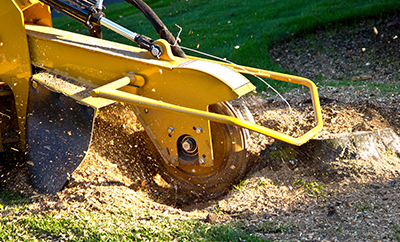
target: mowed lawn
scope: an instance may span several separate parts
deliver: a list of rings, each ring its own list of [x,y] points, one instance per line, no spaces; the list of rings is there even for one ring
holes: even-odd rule
[[[144,2],[151,6],[175,36],[180,32],[175,23],[183,28],[180,38],[182,40],[181,45],[231,60],[236,63],[265,69],[282,71],[268,56],[269,47],[280,40],[293,38],[300,34],[307,33],[321,27],[331,26],[340,23],[350,24],[357,20],[400,9],[400,2],[396,0],[352,0],[348,1],[338,0],[217,0],[210,1],[190,0],[151,0]],[[135,32],[157,39],[158,37],[154,29],[142,13],[130,4],[125,2],[107,6],[106,17]],[[54,20],[54,27],[87,33],[82,24],[75,23],[65,17],[61,17]],[[129,40],[109,31],[105,30],[104,38],[128,44],[132,44]]]

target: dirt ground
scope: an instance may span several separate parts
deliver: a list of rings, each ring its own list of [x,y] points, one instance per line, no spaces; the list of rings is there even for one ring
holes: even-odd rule
[[[383,147],[376,158],[364,159],[353,153],[344,152],[329,162],[323,159],[318,162],[326,164],[325,169],[315,169],[316,163],[298,161],[293,165],[277,157],[271,158],[270,150],[274,148],[273,139],[252,133],[249,150],[249,159],[256,159],[256,165],[243,182],[235,186],[228,194],[216,201],[197,204],[183,204],[175,199],[173,189],[167,185],[149,164],[161,158],[153,147],[151,142],[138,122],[130,105],[115,104],[102,109],[96,120],[92,144],[81,166],[74,172],[68,185],[54,196],[38,194],[27,185],[26,169],[23,163],[3,176],[1,182],[6,189],[24,193],[32,200],[27,210],[33,213],[51,210],[62,212],[79,209],[90,211],[109,211],[120,209],[144,210],[184,217],[198,217],[206,223],[219,223],[234,222],[247,232],[272,240],[309,241],[391,241],[400,239],[400,153]],[[270,55],[285,68],[292,70],[294,74],[309,78],[317,82],[340,83],[342,79],[389,85],[398,85],[400,81],[400,43],[398,38],[400,26],[393,15],[358,22],[353,25],[339,25],[333,30],[318,30],[306,37],[298,37],[294,41],[281,43],[270,50]],[[352,85],[348,86],[332,85],[319,88],[324,122],[324,128],[315,139],[327,140],[346,135],[356,135],[360,132],[371,132],[388,128],[400,135],[400,93],[369,86]],[[257,123],[294,136],[299,136],[314,125],[308,93],[299,88],[283,94],[292,107],[291,111],[280,98],[263,93],[248,96],[233,102],[234,106],[245,105],[249,108]]]

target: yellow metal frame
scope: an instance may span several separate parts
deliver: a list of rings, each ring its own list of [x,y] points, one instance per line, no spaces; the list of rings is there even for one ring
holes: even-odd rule
[[[271,137],[294,145],[302,145],[318,133],[322,128],[323,123],[317,88],[313,82],[307,79],[299,77],[271,72],[247,67],[242,67],[258,76],[267,77],[273,79],[307,86],[310,90],[315,114],[316,126],[305,134],[299,137],[294,137],[253,123],[236,118],[227,116],[194,109],[168,103],[132,94],[117,90],[127,84],[128,82],[123,83],[123,79],[116,81],[112,84],[94,89],[90,94],[95,97],[100,97],[122,102],[153,109],[164,110],[174,113],[182,114],[194,117],[203,118],[213,121],[227,124],[234,125],[254,131]]]
[[[108,41],[41,26],[27,25],[26,28],[28,36],[32,64],[41,68],[59,73],[67,73],[78,81],[89,81],[93,87],[106,85],[115,80],[121,79],[128,73],[135,77],[135,82],[125,86],[119,90],[130,94],[134,94],[176,105],[183,105],[196,110],[207,111],[208,105],[234,99],[243,94],[244,88],[238,92],[229,85],[229,80],[223,80],[206,72],[186,67],[187,59],[178,58],[164,59],[157,59],[141,49]],[[183,135],[195,136],[198,147],[199,155],[207,158],[204,166],[212,166],[213,156],[211,134],[209,120],[205,119],[199,119],[193,116],[172,115],[168,110],[145,110],[137,107],[136,114],[166,161],[172,160],[178,156],[177,139]],[[254,86],[240,74],[226,67],[214,64],[215,68],[229,72],[242,80],[243,87],[250,91]],[[81,99],[78,92],[73,98],[80,102],[86,103],[89,99]],[[171,125],[176,131],[170,138],[167,131]],[[200,127],[203,131],[199,136],[192,127]],[[96,99],[87,105],[95,106]],[[170,47],[164,41],[157,41],[165,44],[166,48]],[[236,147],[237,151],[246,147]],[[57,91],[66,93],[62,88]],[[105,99],[97,98],[99,101]],[[57,89],[54,85],[52,88]]]
[[[114,43],[74,34],[59,30],[37,26],[27,26],[31,47],[32,59],[35,65],[57,69],[75,76],[82,76],[100,86],[110,83],[110,79],[118,80],[118,76],[136,69],[138,75],[142,75],[146,81],[144,85],[134,92],[127,90],[129,85],[124,86],[121,90],[110,88],[102,88],[93,92],[93,96],[105,98],[112,100],[125,102],[139,106],[169,112],[173,112],[192,117],[239,126],[274,138],[295,145],[302,145],[317,134],[322,128],[322,117],[317,88],[313,82],[304,78],[254,68],[235,65],[192,57],[185,59],[170,56],[169,45],[162,41],[157,41],[165,50],[161,60],[156,60],[143,50]],[[196,104],[197,98],[187,99],[187,90],[191,88],[198,88],[205,84],[201,82],[196,86],[189,84],[194,80],[182,79],[186,75],[199,75],[199,71],[179,67],[190,61],[203,61],[212,62],[228,68],[238,73],[249,74],[305,86],[309,87],[315,115],[316,126],[301,137],[293,137],[268,128],[235,118],[207,112],[206,107]],[[206,103],[211,104],[217,102],[218,98],[222,101],[228,101],[252,91],[253,87],[250,83],[240,88],[230,90],[230,94],[219,95],[217,99],[210,93],[202,98],[207,99]],[[132,57],[126,57],[126,61],[109,53],[104,54],[84,46],[85,42],[93,46],[106,45],[110,47],[122,48],[132,52]],[[164,87],[162,96],[158,98],[152,90],[163,88],[161,84],[168,82],[171,89]],[[223,84],[221,80],[216,77],[210,87]],[[136,68],[124,69],[120,68],[125,65],[131,66],[134,61]],[[161,79],[153,83],[158,74],[165,79]],[[61,56],[67,52],[70,53],[59,60],[56,56]],[[203,78],[211,78],[209,73],[205,72]],[[229,87],[229,82],[219,88]],[[95,71],[96,66],[103,68]],[[108,64],[104,69],[104,62]],[[100,71],[102,75],[95,74]],[[86,56],[82,61],[82,55]],[[171,76],[168,71],[172,71]]]
[[[65,182],[67,174],[72,172],[79,165],[90,142],[93,120],[97,112],[93,116],[93,111],[117,101],[132,104],[136,115],[166,162],[173,166],[169,172],[180,172],[172,177],[185,179],[194,186],[200,185],[202,189],[220,190],[219,186],[220,180],[226,172],[232,172],[231,181],[235,181],[245,174],[244,163],[246,144],[244,135],[233,126],[215,125],[215,122],[236,126],[254,131],[294,145],[300,145],[306,142],[322,129],[322,118],[317,90],[314,83],[304,78],[192,57],[182,58],[173,56],[170,45],[164,40],[154,42],[162,47],[163,53],[158,59],[141,48],[133,47],[52,28],[50,8],[38,0],[2,0],[0,11],[0,82],[5,82],[11,89],[14,96],[22,147],[25,148],[25,136],[28,136],[26,156],[29,161],[33,185],[48,192],[56,192]],[[307,86],[310,90],[317,125],[301,137],[293,137],[259,125],[233,117],[236,113],[227,105],[213,105],[228,102],[252,91],[256,88],[241,74],[248,74]],[[81,148],[78,152],[68,152],[72,141]],[[57,120],[48,119],[54,112],[59,113]],[[71,127],[74,131],[62,131],[59,127]],[[214,110],[227,115],[210,113]],[[25,131],[27,116],[30,123]],[[53,190],[47,190],[50,182]],[[38,70],[45,70],[50,73],[43,73]],[[190,136],[190,141],[182,141]],[[47,132],[53,133],[51,139]],[[37,124],[44,124],[37,129]],[[31,73],[34,65],[35,73]],[[85,127],[81,130],[80,123]],[[58,145],[61,140],[63,146]],[[49,154],[53,155],[50,161]]]
[[[25,148],[25,133],[26,111],[29,87],[29,79],[31,75],[31,65],[27,39],[24,25],[22,12],[17,4],[12,1],[2,1],[0,9],[0,36],[0,79],[6,83],[11,89],[13,93],[18,120],[21,142],[21,148]]]
[[[305,86],[309,89],[313,106],[314,116],[316,123],[315,127],[300,137],[294,137],[253,123],[236,118],[204,111],[163,102],[149,98],[128,93],[117,89],[122,88],[121,80],[115,81],[115,84],[109,84],[105,86],[95,89],[90,93],[94,97],[100,97],[148,108],[166,111],[209,120],[237,126],[251,130],[291,144],[300,146],[305,143],[317,134],[322,128],[323,122],[317,87],[311,80],[305,78],[249,67],[214,61],[189,56],[188,60],[206,61],[215,63],[229,68],[239,73],[251,75],[291,83]],[[173,56],[168,45],[163,41],[156,42],[163,47],[164,51],[162,58],[169,60],[176,60],[180,59]],[[246,85],[234,90],[239,96],[243,95],[253,90],[253,86]]]
[[[24,19],[24,23],[27,24],[33,24],[45,26],[52,27],[52,21],[50,11],[50,7],[44,4],[38,0],[28,0],[30,1],[22,0],[14,0],[19,6],[21,10],[23,13]]]
[[[323,121],[320,102],[319,100],[318,91],[315,83],[308,79],[296,76],[264,70],[245,66],[241,66],[229,64],[221,62],[216,62],[229,67],[240,73],[245,74],[250,74],[256,76],[285,82],[292,83],[305,86],[309,89],[312,102],[313,106],[314,116],[316,122],[316,126],[312,129],[303,135],[299,137],[294,137],[283,134],[270,129],[265,128],[261,128],[254,131],[264,134],[288,143],[292,144],[299,145],[303,144],[316,135],[322,129],[323,125]]]
[[[18,37],[5,25],[0,29],[4,29],[8,36],[14,36],[9,40],[18,41],[23,58],[15,58],[11,56],[17,54],[14,47],[10,49],[7,41],[5,60],[20,60],[21,66],[11,72],[4,69],[7,65],[0,66],[0,73],[12,89],[16,98],[18,115],[22,134],[20,139],[24,140],[23,127],[26,115],[26,104],[28,81],[30,74],[30,64],[58,73],[67,73],[68,77],[80,82],[84,82],[94,89],[91,94],[94,98],[83,98],[78,94],[68,95],[83,103],[99,108],[105,105],[104,98],[136,105],[136,113],[166,161],[170,162],[178,156],[177,145],[177,137],[184,135],[196,136],[200,156],[208,158],[203,166],[211,167],[213,158],[210,121],[233,125],[248,129],[294,145],[300,145],[306,142],[322,129],[322,118],[317,89],[313,82],[304,78],[262,70],[192,57],[185,59],[173,56],[168,43],[162,40],[155,41],[165,50],[160,59],[156,59],[147,52],[138,48],[119,44],[51,28],[51,20],[48,7],[35,0],[30,0],[30,4],[22,5],[25,1],[16,0],[18,5],[11,1],[5,1],[16,6],[6,8],[20,11],[13,15],[19,18]],[[259,125],[233,117],[208,112],[209,105],[234,99],[253,91],[255,87],[240,74],[250,74],[309,87],[315,115],[316,126],[301,137],[293,137]],[[171,123],[179,131],[172,137],[168,135],[167,129]],[[204,132],[200,135],[196,134],[194,127],[200,127]],[[66,92],[58,87],[52,86],[57,91]],[[246,147],[237,147],[238,151]],[[197,64],[206,66],[198,68]],[[13,68],[18,66],[13,64]]]

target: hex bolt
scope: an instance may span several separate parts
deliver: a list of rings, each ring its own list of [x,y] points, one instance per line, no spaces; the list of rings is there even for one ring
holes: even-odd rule
[[[175,131],[173,127],[171,125],[170,128],[169,126],[167,130],[169,135],[172,135]]]
[[[202,165],[204,165],[206,163],[206,159],[203,157],[202,156],[199,160],[199,164]]]
[[[171,161],[171,164],[174,165],[179,165],[178,159],[175,157],[173,157]]]
[[[194,142],[190,139],[186,139],[182,144],[182,148],[186,151],[188,152],[193,151],[195,147],[195,143],[192,143]]]
[[[197,135],[198,134],[199,135],[203,133],[203,131],[201,127],[197,127],[195,131]]]

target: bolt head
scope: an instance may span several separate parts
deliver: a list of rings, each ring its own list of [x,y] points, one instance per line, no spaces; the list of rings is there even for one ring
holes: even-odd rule
[[[173,127],[171,125],[170,128],[169,126],[167,130],[169,135],[172,135],[175,131]]]
[[[182,145],[182,148],[186,151],[190,151],[191,150],[193,145],[190,141],[191,140],[189,140],[185,141]]]
[[[202,156],[199,160],[199,164],[202,165],[204,165],[206,163],[206,159],[203,157]]]
[[[197,127],[195,131],[197,133],[195,134],[199,134],[198,135],[203,133],[203,131],[201,127]]]
[[[174,156],[171,160],[171,164],[174,165],[179,165],[178,159],[175,157]]]

